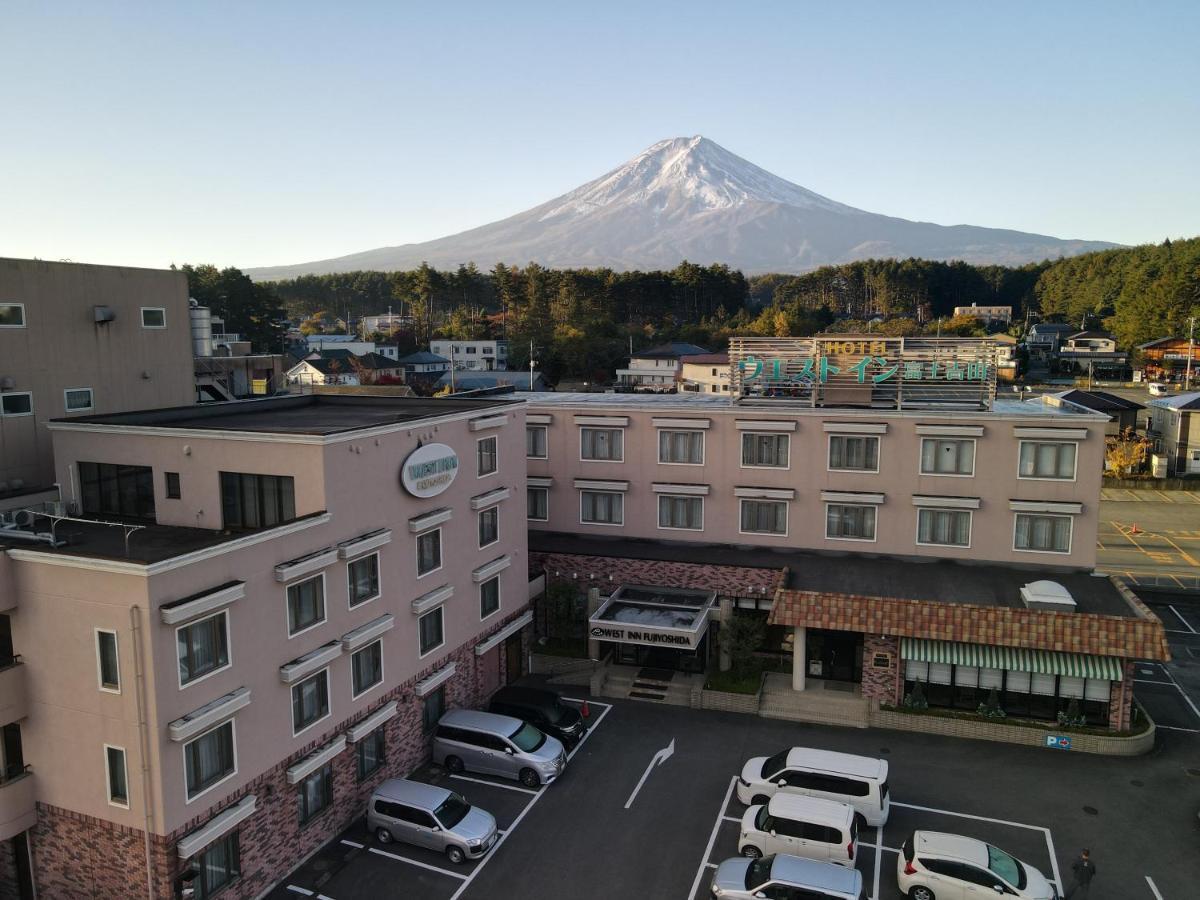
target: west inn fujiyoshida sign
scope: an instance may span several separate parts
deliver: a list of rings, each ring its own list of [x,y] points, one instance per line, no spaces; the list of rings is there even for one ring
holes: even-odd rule
[[[739,401],[787,399],[817,406],[860,406],[878,408],[927,408],[940,406],[991,409],[995,396],[995,343],[981,338],[880,337],[856,335],[834,335],[808,338],[732,338],[730,342],[731,394]]]

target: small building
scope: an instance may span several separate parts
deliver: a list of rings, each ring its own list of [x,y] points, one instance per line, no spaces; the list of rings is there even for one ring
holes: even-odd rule
[[[1167,454],[1169,476],[1200,475],[1200,392],[1191,392],[1168,397],[1154,398],[1149,401],[1150,417],[1148,436],[1155,442],[1155,452]]]
[[[1008,334],[998,333],[990,336],[995,345],[995,356],[997,380],[1011,383],[1015,381],[1019,374],[1019,364],[1016,354],[1017,339]]]
[[[1069,323],[1039,322],[1033,325],[1026,336],[1026,344],[1031,356],[1043,360],[1048,360],[1057,356],[1062,341],[1070,335],[1079,333],[1078,329]]]
[[[969,306],[955,306],[954,311],[954,317],[969,316],[978,319],[988,325],[995,324],[1010,325],[1012,318],[1012,307],[999,305],[981,306],[973,303]]]
[[[706,355],[710,352],[705,348],[686,342],[670,342],[641,351],[631,356],[628,367],[616,371],[618,388],[626,391],[666,393],[675,391],[677,377],[681,369],[680,359],[686,356]]]
[[[1193,372],[1200,370],[1200,343],[1181,337],[1165,337],[1139,345],[1143,374],[1147,381],[1182,381],[1190,356]]]
[[[1099,391],[1069,390],[1043,396],[1040,400],[1051,406],[1072,406],[1084,411],[1098,412],[1110,416],[1111,420],[1105,429],[1105,435],[1114,436],[1129,430],[1137,431],[1138,413],[1146,407],[1138,403],[1110,393]]]
[[[288,370],[286,374],[287,384],[292,385],[356,385],[360,383],[357,372],[349,363],[349,356],[345,360],[318,356],[303,360]]]
[[[1063,369],[1078,372],[1086,372],[1098,376],[1107,374],[1118,375],[1123,373],[1128,364],[1128,354],[1118,350],[1115,338],[1109,333],[1098,331],[1081,331],[1069,335],[1061,340],[1058,351],[1058,359]]]
[[[397,360],[407,379],[415,376],[435,381],[443,373],[449,371],[450,365],[449,360],[436,354],[425,351],[419,351],[403,357]]]
[[[716,394],[728,394],[730,387],[729,353],[715,353],[684,356],[680,358],[680,369],[678,387],[680,391]]]
[[[505,371],[508,367],[508,342],[504,340],[433,340],[430,345],[430,352],[449,359],[456,370],[467,371]]]
[[[386,334],[399,329],[412,328],[415,321],[413,316],[388,312],[389,313],[363,316],[358,323],[364,340],[372,334]]]

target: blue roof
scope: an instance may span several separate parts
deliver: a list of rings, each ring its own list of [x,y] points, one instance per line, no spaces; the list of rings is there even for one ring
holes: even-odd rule
[[[407,356],[402,357],[396,362],[401,363],[418,364],[439,363],[443,362],[449,364],[450,361],[444,357],[432,353],[427,351],[418,351]]]
[[[1148,401],[1148,406],[1180,410],[1200,410],[1200,392],[1190,392],[1168,397],[1155,398]]]

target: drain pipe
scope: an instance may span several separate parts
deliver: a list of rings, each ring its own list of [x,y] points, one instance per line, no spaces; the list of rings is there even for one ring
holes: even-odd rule
[[[154,816],[151,811],[151,780],[149,760],[150,743],[147,724],[145,678],[143,656],[141,617],[141,608],[135,605],[130,608],[131,630],[134,647],[135,687],[140,745],[143,801],[145,862],[147,877],[147,900],[156,900],[154,877],[151,831]]]

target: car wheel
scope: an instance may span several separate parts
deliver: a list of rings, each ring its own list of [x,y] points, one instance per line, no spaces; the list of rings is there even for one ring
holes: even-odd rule
[[[910,900],[935,900],[934,892],[926,886],[919,885],[912,888],[909,893]]]
[[[465,852],[459,847],[453,845],[447,848],[446,852],[448,860],[453,864],[458,865],[462,864],[466,858]]]
[[[445,759],[444,766],[446,770],[452,774],[461,774],[464,770],[464,765],[462,760],[455,756],[450,756]]]
[[[752,845],[746,845],[739,849],[741,856],[751,859],[758,859],[763,855],[760,849]]]
[[[752,799],[750,805],[764,805],[769,802],[769,798],[764,795],[755,795]]]
[[[539,787],[541,783],[538,774],[533,770],[529,768],[521,769],[519,778],[522,784],[531,789]]]
[[[393,841],[393,837],[390,832],[386,827],[380,827],[375,831],[375,836],[381,844],[389,844]]]

